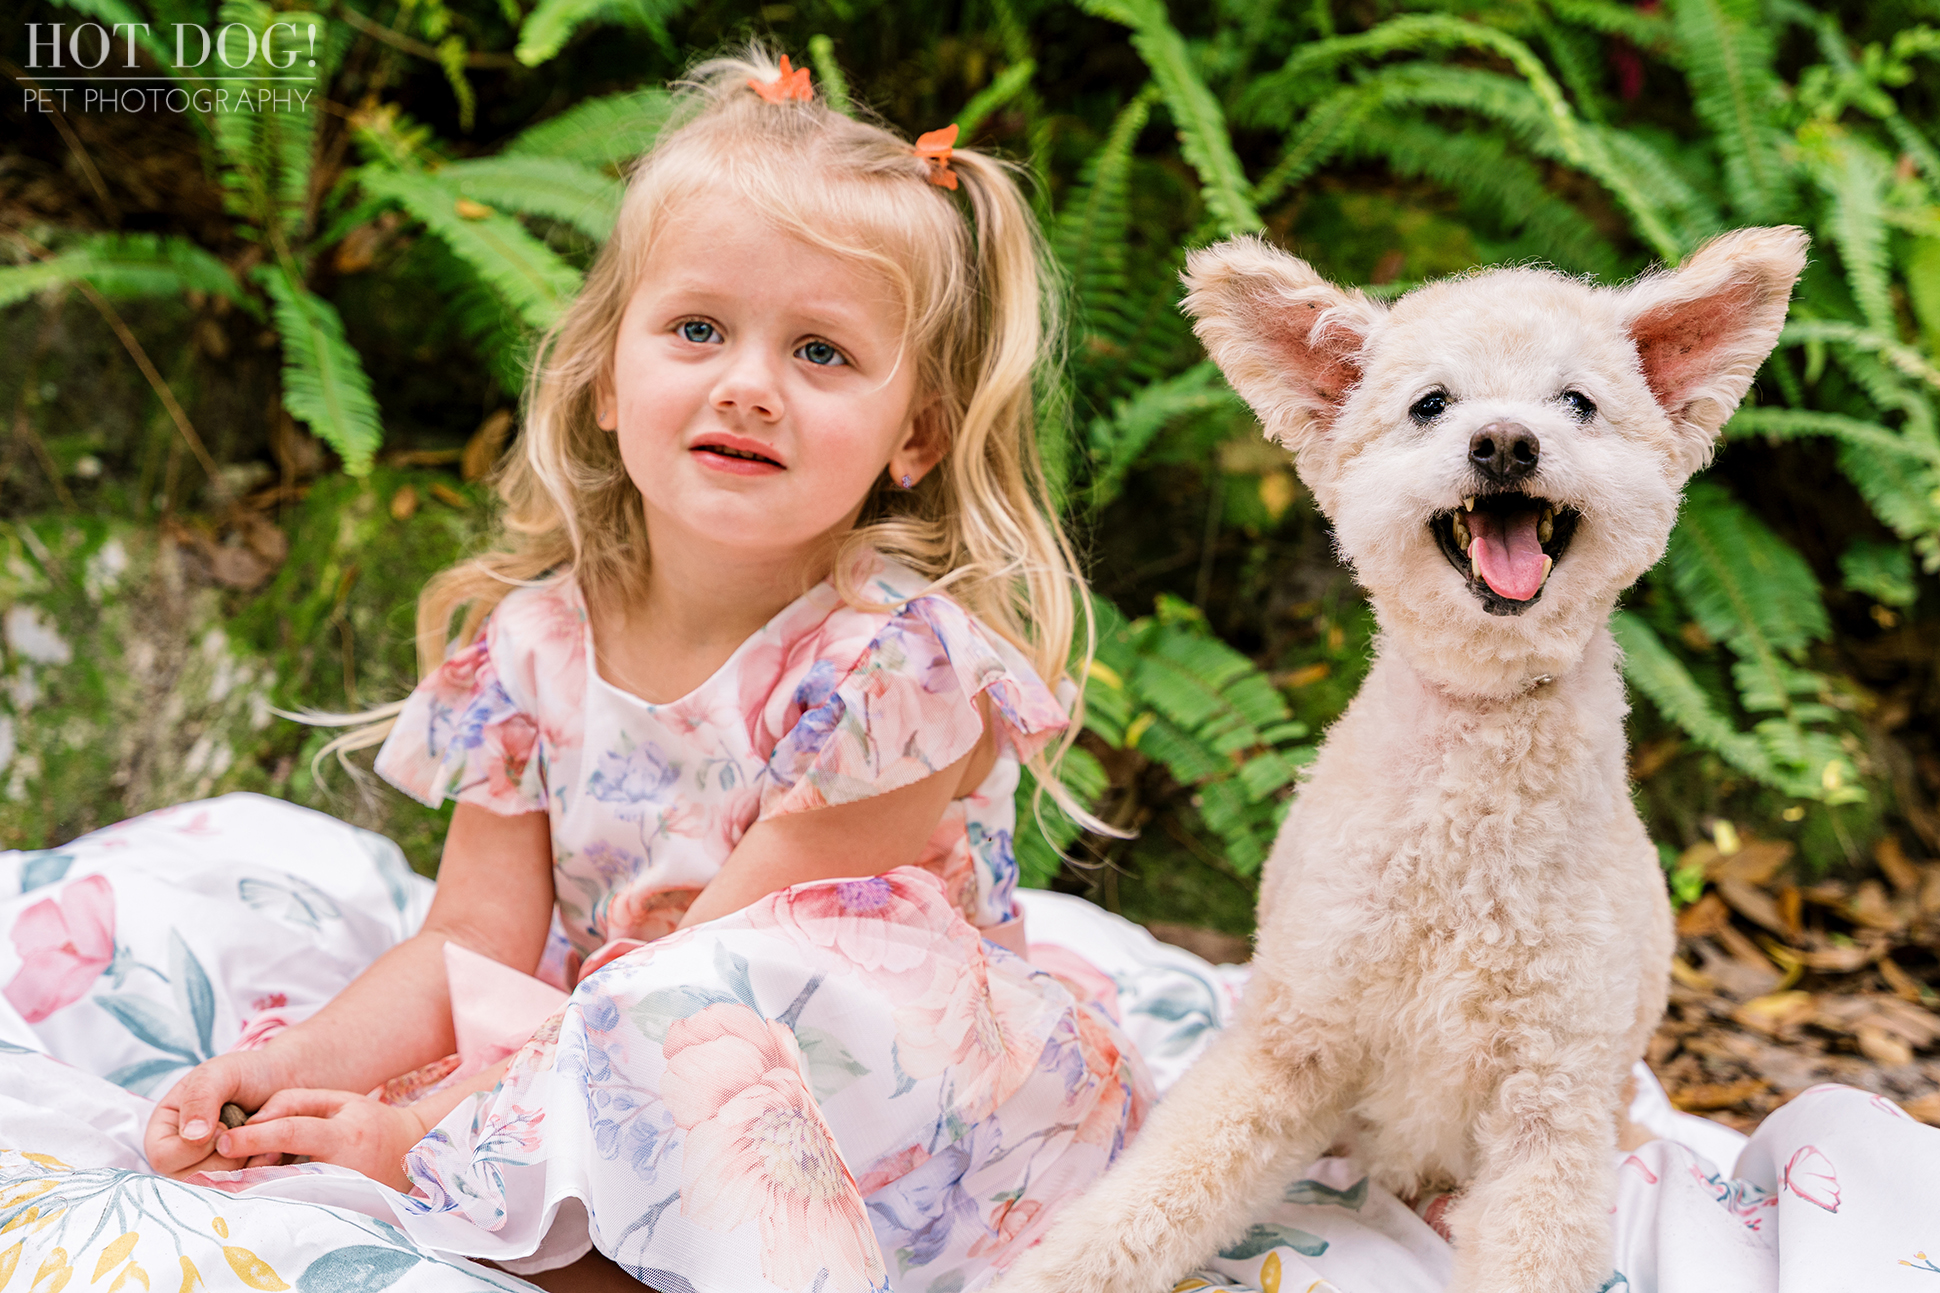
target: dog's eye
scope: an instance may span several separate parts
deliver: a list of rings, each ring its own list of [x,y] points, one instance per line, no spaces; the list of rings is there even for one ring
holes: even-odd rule
[[[1566,390],[1560,397],[1563,402],[1570,406],[1578,420],[1587,422],[1596,415],[1597,406],[1587,395],[1575,390]]]
[[[1409,416],[1418,424],[1425,424],[1433,421],[1446,411],[1448,398],[1445,392],[1438,390],[1427,393],[1417,400],[1409,409]]]

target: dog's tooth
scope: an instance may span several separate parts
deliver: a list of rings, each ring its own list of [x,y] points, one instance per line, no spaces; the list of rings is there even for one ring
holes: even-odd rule
[[[1475,496],[1468,496],[1463,499],[1463,509],[1468,512],[1473,512],[1475,503]]]
[[[1545,544],[1552,540],[1554,525],[1554,510],[1550,508],[1545,508],[1539,521],[1538,533],[1540,542]]]
[[[1554,563],[1552,558],[1545,554],[1543,558],[1543,572],[1539,587],[1544,586],[1553,569]]]
[[[1479,567],[1479,561],[1476,555],[1476,546],[1472,545],[1469,550],[1471,566],[1471,575],[1472,579],[1480,580],[1481,578]],[[1476,544],[1479,545],[1479,539]]]
[[[1472,536],[1462,516],[1458,514],[1451,518],[1453,535],[1460,550],[1467,552],[1471,546]]]

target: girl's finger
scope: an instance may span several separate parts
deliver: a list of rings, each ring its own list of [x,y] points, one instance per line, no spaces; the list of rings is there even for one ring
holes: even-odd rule
[[[276,1092],[250,1119],[248,1125],[294,1116],[327,1117],[339,1111],[348,1100],[354,1098],[350,1093],[325,1089],[292,1088]]]
[[[260,1123],[254,1122],[223,1134],[217,1141],[218,1152],[227,1158],[252,1159],[260,1156],[287,1154],[317,1156],[329,1154],[339,1146],[341,1138],[329,1122],[322,1118],[301,1116],[287,1116]]]

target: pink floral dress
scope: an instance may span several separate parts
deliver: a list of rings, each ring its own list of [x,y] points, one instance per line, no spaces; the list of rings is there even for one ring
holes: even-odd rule
[[[866,586],[882,609],[849,607],[826,582],[788,606],[687,698],[652,705],[598,677],[582,597],[570,577],[508,595],[480,635],[414,692],[376,763],[383,776],[430,804],[448,796],[502,813],[547,812],[554,851],[558,920],[542,974],[572,988],[579,963],[616,938],[648,942],[580,981],[563,1011],[518,1053],[500,1087],[459,1107],[412,1153],[402,1220],[420,1244],[532,1270],[564,1264],[594,1245],[657,1290],[969,1290],[986,1282],[1044,1230],[1058,1204],[1105,1170],[1150,1102],[1143,1067],[1109,1015],[1003,946],[1023,947],[1011,842],[1019,759],[1065,726],[1065,713],[1017,651],[907,569],[881,562]],[[674,933],[679,918],[753,822],[878,795],[950,766],[978,744],[986,712],[998,722],[1000,758],[977,792],[952,803],[918,863],[873,878],[797,885],[724,919]]]

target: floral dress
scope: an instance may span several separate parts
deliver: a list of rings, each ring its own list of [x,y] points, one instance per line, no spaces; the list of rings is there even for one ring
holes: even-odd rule
[[[500,1087],[463,1104],[411,1153],[405,1228],[424,1244],[533,1270],[564,1264],[595,1246],[658,1290],[960,1290],[980,1286],[1040,1235],[1058,1206],[1112,1161],[1151,1099],[1143,1067],[1109,1015],[1024,959],[1012,839],[1019,760],[1066,725],[1064,711],[1016,650],[907,569],[879,561],[863,590],[880,608],[851,607],[825,582],[785,608],[688,697],[650,704],[598,676],[583,598],[570,576],[508,595],[473,645],[455,655],[413,693],[376,762],[380,774],[431,805],[447,796],[500,813],[548,813],[558,916],[541,975],[572,988],[580,965],[617,939],[645,943],[579,982],[565,1008],[516,1054]],[[998,726],[996,765],[973,793],[951,804],[916,864],[874,878],[796,885],[726,918],[674,933],[676,924],[752,823],[876,796],[953,765],[980,742],[986,712]]]

